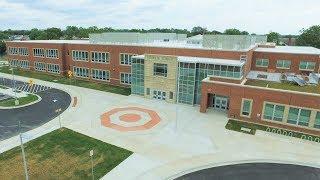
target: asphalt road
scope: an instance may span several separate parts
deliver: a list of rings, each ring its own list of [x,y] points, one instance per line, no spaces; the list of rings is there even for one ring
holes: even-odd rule
[[[310,167],[294,165],[285,164],[263,163],[250,163],[246,164],[231,165],[211,168],[202,170],[185,175],[176,179],[177,180],[320,180],[320,169]]]
[[[16,135],[19,133],[18,126],[18,122],[21,121],[21,129],[23,132],[28,131],[35,128],[40,126],[48,122],[56,117],[61,113],[67,109],[71,102],[71,98],[69,94],[63,91],[56,89],[50,89],[36,93],[43,99],[41,101],[35,104],[29,106],[16,109],[4,110],[0,110],[0,140],[6,139]],[[54,111],[60,108],[63,110],[59,114]],[[52,100],[58,100],[55,102]]]

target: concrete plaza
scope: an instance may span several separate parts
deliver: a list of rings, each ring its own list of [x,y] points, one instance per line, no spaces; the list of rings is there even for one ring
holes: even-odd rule
[[[73,99],[68,109],[61,115],[62,119],[62,125],[73,130],[103,141],[132,151],[135,153],[120,164],[109,173],[105,175],[103,179],[171,179],[193,171],[210,167],[248,162],[275,162],[306,165],[316,167],[320,167],[320,147],[318,143],[310,142],[294,138],[287,137],[261,132],[259,132],[254,136],[226,130],[225,126],[228,120],[225,113],[211,110],[204,114],[199,112],[199,107],[171,104],[165,102],[154,100],[150,100],[133,96],[124,96],[88,89],[37,80],[35,80],[39,85],[44,85],[63,90],[69,93]],[[161,120],[150,128],[128,131],[122,131],[102,125],[101,120],[102,115],[116,109],[133,107],[155,111]],[[42,126],[29,132],[31,139],[58,128],[56,125],[57,119],[55,119]],[[0,142],[0,146],[5,148],[0,149],[0,153],[19,144],[18,138],[14,137]],[[111,118],[112,123],[119,123],[123,126],[130,126],[130,122],[136,125],[141,125],[145,122],[139,122],[138,116],[131,116],[132,119],[128,118],[126,122],[117,122],[116,117]],[[129,116],[119,113],[119,119],[122,120]],[[18,79],[26,82],[29,78],[16,77]],[[142,120],[146,115],[140,114]],[[0,74],[0,75],[6,77],[10,75]],[[135,113],[132,109],[129,114]]]

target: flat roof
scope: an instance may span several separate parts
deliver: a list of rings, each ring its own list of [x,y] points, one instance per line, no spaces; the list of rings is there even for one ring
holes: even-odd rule
[[[90,40],[85,39],[87,40],[32,40],[20,41],[14,40],[16,41],[6,41],[8,42],[23,43],[45,43],[60,44],[65,44],[63,43],[70,44],[90,44],[89,41]]]
[[[227,59],[208,58],[198,57],[182,56],[178,56],[177,59],[178,62],[193,63],[200,63],[209,64],[226,65],[237,66],[241,66],[245,64],[245,62],[239,60]],[[131,58],[141,59],[145,59],[145,55],[136,55],[138,56],[134,56]]]
[[[178,56],[178,62],[195,63],[200,63],[211,64],[222,65],[239,66],[243,66],[245,63],[246,62],[238,60],[230,59],[224,59],[210,58],[196,57],[182,56]]]
[[[257,52],[263,52],[278,53],[282,53],[299,54],[307,54],[316,55],[320,55],[320,49],[314,48],[315,47],[303,46],[277,46],[273,48],[258,48],[254,51]]]
[[[116,43],[104,42],[90,43],[89,40],[27,40],[25,41],[8,41],[6,42],[23,43],[42,43],[63,44],[78,44],[99,45],[112,45],[133,46],[157,47],[168,48],[177,48],[194,49],[209,50],[224,51],[245,52],[246,52],[254,47],[252,46],[246,49],[241,49],[237,50],[231,49],[219,49],[204,47],[200,44],[191,44],[187,43],[187,40],[181,41],[173,41],[165,42],[157,41],[153,42],[137,43]]]

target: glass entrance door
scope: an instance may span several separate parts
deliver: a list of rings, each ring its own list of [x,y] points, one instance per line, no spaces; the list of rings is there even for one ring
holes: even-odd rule
[[[161,91],[157,90],[154,90],[153,93],[153,98],[156,99],[161,100],[165,100],[166,98],[166,92]]]
[[[227,97],[215,95],[213,99],[213,105],[214,109],[225,111],[226,111],[230,108],[228,108],[229,104],[229,98]]]

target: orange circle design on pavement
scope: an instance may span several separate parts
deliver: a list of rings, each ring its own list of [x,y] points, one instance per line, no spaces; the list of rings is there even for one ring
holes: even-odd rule
[[[157,125],[161,120],[159,116],[155,111],[143,108],[135,107],[127,107],[123,108],[116,108],[109,111],[101,115],[101,124],[106,127],[114,129],[120,131],[124,132],[133,131],[140,131],[150,129]]]
[[[140,115],[136,114],[123,114],[125,115],[121,115],[119,118],[119,120],[127,122],[134,122],[139,121],[142,117]]]

